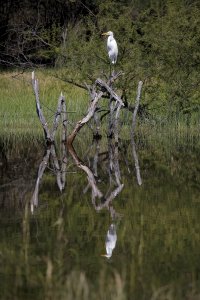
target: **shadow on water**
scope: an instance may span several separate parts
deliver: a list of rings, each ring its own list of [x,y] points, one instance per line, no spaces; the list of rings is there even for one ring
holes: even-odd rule
[[[0,189],[1,222],[0,237],[0,288],[2,299],[199,299],[200,230],[199,191],[199,144],[180,143],[171,148],[164,143],[155,143],[147,137],[142,139],[135,136],[135,140],[121,140],[117,146],[110,139],[94,141],[85,149],[83,145],[77,143],[75,148],[65,146],[62,142],[59,146],[51,145],[43,151],[43,145],[38,143],[32,144],[28,143],[6,147],[3,141],[1,142]]]

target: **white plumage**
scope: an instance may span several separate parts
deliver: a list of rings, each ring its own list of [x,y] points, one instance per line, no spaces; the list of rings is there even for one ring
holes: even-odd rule
[[[115,64],[117,60],[118,52],[118,48],[117,43],[114,37],[114,35],[112,31],[108,31],[108,32],[102,34],[102,35],[106,35],[108,36],[107,43],[107,47],[109,59],[110,59],[112,64]]]
[[[115,224],[111,224],[109,228],[106,236],[106,240],[105,244],[106,248],[106,253],[107,254],[101,255],[106,257],[109,258],[112,256],[112,253],[116,245],[117,237],[116,229],[116,225]]]

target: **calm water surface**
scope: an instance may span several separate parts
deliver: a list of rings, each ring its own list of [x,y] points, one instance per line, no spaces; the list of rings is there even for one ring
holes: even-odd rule
[[[111,141],[103,140],[96,142],[77,142],[73,149],[66,149],[62,144],[46,149],[41,141],[11,141],[0,140],[0,299],[136,299],[200,299],[200,184],[200,144],[198,139],[186,137],[181,139],[171,138],[154,139],[138,136],[135,141],[123,140],[117,148]]]

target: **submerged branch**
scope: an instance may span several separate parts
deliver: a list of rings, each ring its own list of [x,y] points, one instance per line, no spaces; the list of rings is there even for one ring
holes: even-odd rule
[[[116,198],[116,197],[122,190],[124,186],[124,184],[119,184],[121,185],[117,186],[117,188],[111,192],[110,196],[108,196],[105,200],[105,202],[98,205],[95,205],[95,209],[98,211],[104,208],[105,207],[107,207],[108,208],[113,199]]]
[[[57,184],[59,188],[59,189],[61,192],[63,188],[61,176],[61,169],[59,165],[59,162],[57,157],[55,148],[54,144],[52,144],[50,149],[51,153],[51,157],[52,157],[53,164],[55,171],[57,180]]]
[[[99,189],[98,188],[96,182],[95,177],[93,173],[90,169],[90,168],[85,165],[78,156],[72,145],[68,145],[68,150],[71,155],[73,158],[77,166],[78,167],[84,171],[87,175],[88,182],[92,189],[92,198],[97,198],[95,197],[101,198],[103,195]]]
[[[136,147],[133,135],[131,140],[132,146],[132,152],[135,164],[136,176],[138,184],[138,185],[142,185],[142,181],[141,177],[140,170],[139,162],[136,150]]]
[[[40,182],[43,176],[43,175],[48,163],[50,154],[50,149],[51,148],[47,149],[46,154],[44,156],[42,161],[39,166],[38,170],[38,174],[37,178],[33,195],[31,201],[31,211],[33,214],[34,208],[38,206],[38,202],[39,186]]]
[[[92,202],[96,210],[98,211],[104,208],[105,207],[109,209],[109,206],[113,199],[120,193],[124,186],[125,185],[120,183],[120,175],[118,159],[118,151],[119,150],[115,151],[114,166],[116,179],[117,187],[107,195],[104,196],[102,192],[99,190],[94,174],[89,167],[84,164],[81,160],[76,153],[75,148],[74,150],[73,145],[68,145],[68,150],[75,162],[77,166],[85,172],[87,176],[88,181],[88,185],[85,191],[87,190],[89,186],[91,187],[92,191]],[[97,196],[100,200],[101,198],[101,203],[97,205],[95,201],[95,200]]]

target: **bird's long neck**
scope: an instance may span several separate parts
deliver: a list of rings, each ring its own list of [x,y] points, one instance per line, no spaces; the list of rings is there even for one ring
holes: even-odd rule
[[[114,39],[113,35],[110,35],[108,38],[109,41],[112,41]]]

